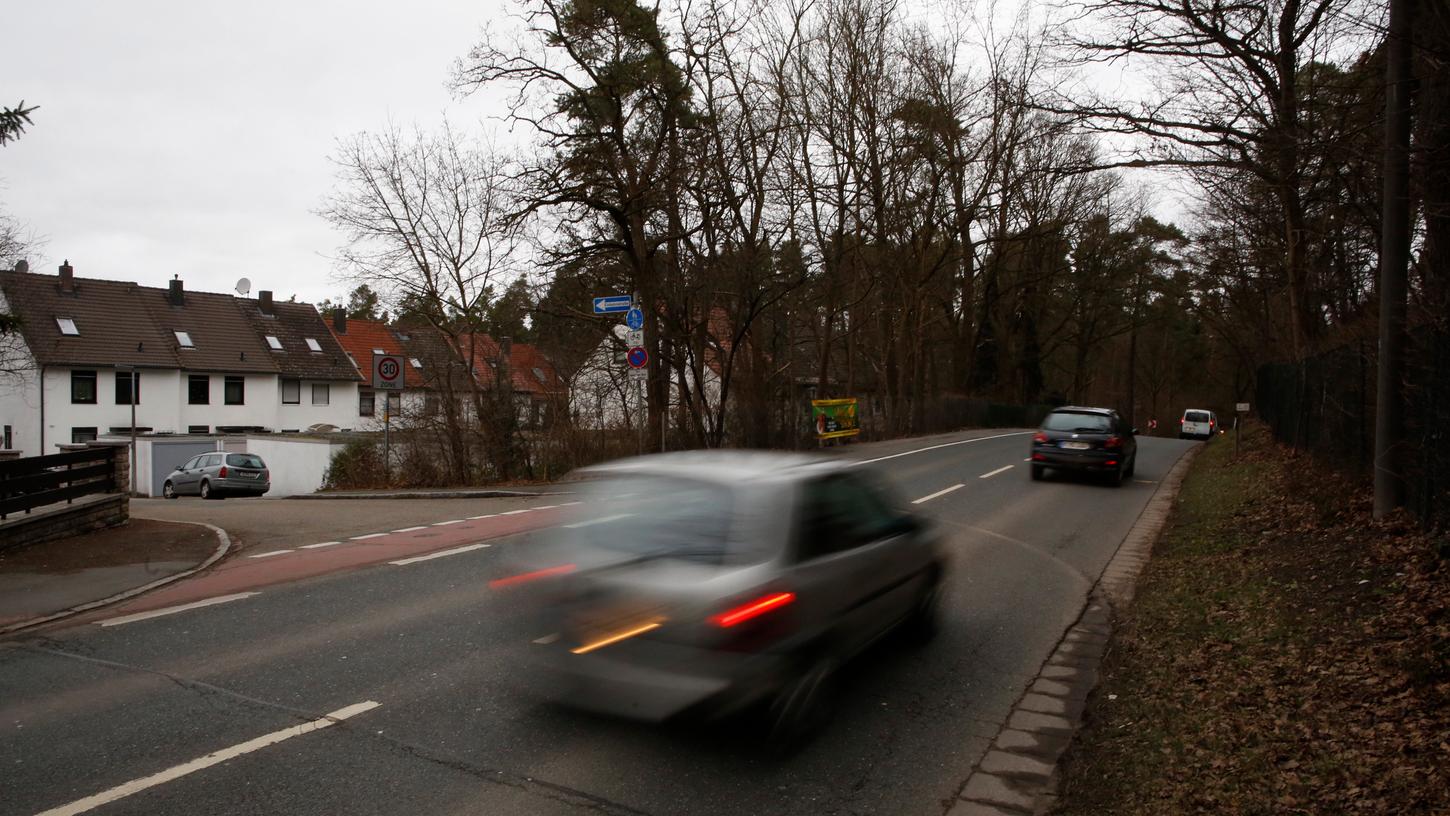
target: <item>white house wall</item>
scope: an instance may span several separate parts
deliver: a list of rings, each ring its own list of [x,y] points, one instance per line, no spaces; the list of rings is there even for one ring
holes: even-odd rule
[[[0,375],[0,430],[7,425],[11,427],[11,447],[27,455],[39,455],[41,426],[39,412],[40,395],[39,374],[33,357],[17,333],[12,335],[15,346],[8,346],[4,360],[0,360],[0,367],[9,369],[14,373]],[[9,313],[9,307],[4,295],[0,291],[0,312]]]
[[[278,498],[314,492],[321,487],[324,476],[333,456],[343,449],[344,445],[320,439],[257,436],[247,436],[247,452],[260,456],[269,468],[271,486],[267,498]]]

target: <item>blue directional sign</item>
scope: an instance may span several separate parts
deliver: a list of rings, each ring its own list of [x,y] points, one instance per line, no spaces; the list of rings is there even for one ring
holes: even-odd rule
[[[643,328],[644,320],[642,310],[636,306],[628,309],[625,318],[625,322],[628,327],[633,330],[639,330]]]
[[[628,363],[632,368],[639,369],[647,365],[649,357],[647,350],[642,347],[629,348],[626,358]]]
[[[630,311],[632,304],[632,297],[627,295],[614,295],[593,298],[593,313],[598,314],[620,313]]]

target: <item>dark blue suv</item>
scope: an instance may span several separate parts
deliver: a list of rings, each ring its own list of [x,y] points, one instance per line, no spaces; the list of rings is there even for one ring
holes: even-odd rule
[[[1134,474],[1136,459],[1136,429],[1131,428],[1113,409],[1067,406],[1053,410],[1045,419],[1032,441],[1030,473],[1033,480],[1041,480],[1048,468],[1104,474],[1109,477],[1114,485],[1119,485]]]

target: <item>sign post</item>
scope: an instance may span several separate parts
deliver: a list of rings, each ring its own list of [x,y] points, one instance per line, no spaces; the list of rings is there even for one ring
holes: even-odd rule
[[[385,484],[390,484],[390,436],[391,404],[390,393],[394,391],[402,392],[404,382],[404,361],[401,355],[380,354],[373,353],[372,377],[374,390],[382,393],[383,398],[384,428],[384,458],[383,463]]]
[[[1250,408],[1250,404],[1246,402],[1236,403],[1235,432],[1235,458],[1239,456],[1240,448],[1241,426],[1244,419]]]

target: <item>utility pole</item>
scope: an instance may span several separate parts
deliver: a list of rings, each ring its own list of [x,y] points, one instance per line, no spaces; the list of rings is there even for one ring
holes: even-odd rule
[[[1409,207],[1409,159],[1411,116],[1411,18],[1414,0],[1389,0],[1389,23],[1387,40],[1386,115],[1379,286],[1380,314],[1375,439],[1373,516],[1379,519],[1404,503],[1404,403],[1403,386],[1408,263],[1410,238]]]

